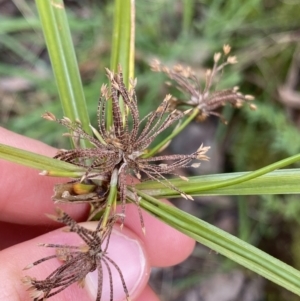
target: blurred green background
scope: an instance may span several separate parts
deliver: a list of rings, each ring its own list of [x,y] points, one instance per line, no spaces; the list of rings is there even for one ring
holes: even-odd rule
[[[204,70],[211,66],[213,54],[221,49],[224,43],[232,45],[232,54],[237,56],[239,63],[226,69],[216,84],[217,89],[238,85],[243,93],[255,95],[258,109],[253,112],[247,107],[238,110],[225,106],[223,113],[229,123],[225,126],[216,118],[211,118],[203,123],[192,124],[184,137],[192,139],[191,135],[195,132],[201,144],[202,139],[213,148],[211,165],[204,165],[204,173],[244,171],[253,170],[300,152],[300,127],[300,2],[296,0],[199,1],[195,0],[136,0],[136,75],[138,79],[137,92],[142,116],[157,106],[170,90],[164,83],[166,76],[150,72],[149,63],[152,58],[159,58],[166,66],[178,63],[192,66],[200,77]],[[57,147],[67,147],[67,139],[60,137],[64,129],[54,123],[47,122],[39,117],[43,112],[50,111],[58,117],[62,116],[60,104],[34,2],[22,0],[0,0],[0,125],[15,132],[40,140]],[[200,198],[192,205],[177,201],[178,205],[189,211],[198,212],[198,216],[258,246],[269,253],[300,269],[300,229],[299,225],[300,207],[298,196],[253,196],[246,198]],[[180,266],[167,269],[154,269],[151,282],[163,300],[201,300],[206,301],[247,300],[300,300],[299,298],[239,267],[198,245],[190,259]],[[113,1],[91,1],[65,1],[91,120],[96,125],[96,110],[101,84],[106,81],[104,68],[110,66],[111,38],[113,19]],[[189,141],[178,138],[170,147],[169,152],[188,151]],[[179,92],[172,90],[179,98]]]

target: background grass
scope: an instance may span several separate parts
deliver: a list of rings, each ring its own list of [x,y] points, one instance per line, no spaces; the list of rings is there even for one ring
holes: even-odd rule
[[[227,68],[217,84],[218,88],[239,85],[243,93],[255,95],[258,110],[254,113],[247,108],[237,111],[229,107],[224,108],[224,113],[230,124],[226,126],[216,119],[212,119],[203,124],[194,125],[195,129],[213,128],[209,137],[223,162],[212,172],[241,171],[253,170],[300,151],[299,118],[300,96],[295,96],[299,103],[291,101],[293,93],[299,93],[299,76],[300,4],[296,1],[250,0],[246,1],[142,0],[136,3],[136,69],[135,74],[138,79],[137,91],[142,116],[157,105],[169,90],[164,84],[165,76],[151,73],[148,63],[154,56],[169,65],[179,62],[192,66],[201,75],[206,67],[210,66],[214,52],[219,51],[224,43],[230,44],[239,61],[238,65]],[[0,104],[0,125],[14,131],[58,147],[66,147],[68,140],[61,137],[63,129],[53,123],[44,121],[40,117],[43,112],[50,111],[61,118],[62,114],[34,3],[30,1],[2,1],[0,5]],[[295,267],[300,268],[299,247],[299,221],[300,206],[297,196],[255,196],[247,198],[223,199],[207,201],[202,199],[197,203],[199,215],[206,220],[219,225],[224,215],[230,217],[230,230],[241,237]],[[104,68],[110,65],[113,6],[112,1],[66,1],[70,25],[78,59],[91,121],[96,122],[96,108],[100,88],[105,79]],[[154,271],[153,284],[158,283],[157,279],[165,279],[164,285],[156,287],[165,300],[183,300],[184,293],[202,283],[209,274],[231,270],[232,264],[214,255],[208,256],[207,250],[199,248],[185,267]],[[261,296],[265,300],[298,300],[294,296],[267,282]],[[199,268],[192,269],[195,259]]]

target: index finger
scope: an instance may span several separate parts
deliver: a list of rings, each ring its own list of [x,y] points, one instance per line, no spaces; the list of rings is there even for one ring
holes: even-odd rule
[[[0,220],[12,223],[27,224],[46,224],[48,225],[52,223],[44,214],[53,211],[53,202],[51,198],[53,194],[53,188],[56,183],[68,182],[64,179],[41,176],[37,170],[0,159],[0,176],[1,182],[0,205]],[[55,156],[56,149],[36,140],[25,137],[2,128],[0,128],[0,143],[16,147],[33,152],[51,157]],[[60,206],[77,220],[82,220],[87,216],[88,206],[82,205],[81,204],[74,206],[68,204]]]

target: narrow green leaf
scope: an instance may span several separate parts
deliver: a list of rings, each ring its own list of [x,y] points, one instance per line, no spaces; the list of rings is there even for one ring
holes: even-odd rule
[[[170,182],[179,189],[193,196],[202,195],[249,195],[272,194],[296,194],[300,193],[300,169],[286,169],[282,170],[278,170],[242,183],[233,185],[229,185],[221,188],[210,189],[206,189],[206,187],[211,187],[226,183],[231,183],[232,180],[246,176],[250,173],[246,172],[209,175],[204,176],[190,177],[188,182],[178,179],[170,180]],[[148,181],[136,185],[136,188],[152,196],[165,198],[180,197],[179,193],[167,187],[161,183],[152,181]]]
[[[79,177],[85,172],[82,168],[69,163],[48,157],[31,152],[23,150],[13,147],[1,144],[0,145],[0,158],[19,164],[23,165],[40,170],[44,170],[50,172],[46,175],[56,176],[75,177]]]
[[[180,179],[170,180],[170,182],[179,189],[188,194],[193,195],[234,194],[264,194],[287,193],[300,193],[296,185],[296,181],[293,177],[297,175],[297,171],[290,177],[286,174],[278,177],[269,179],[266,177],[258,179],[260,177],[275,170],[282,168],[297,162],[300,160],[300,154],[292,156],[252,172],[225,174],[203,176],[190,178],[189,181],[184,181]],[[152,181],[139,184],[136,187],[141,190],[148,190],[149,194],[156,196],[160,195],[166,197],[175,197],[179,196],[178,192],[175,192],[161,183],[156,183]],[[241,187],[244,187],[244,193],[242,192]],[[240,185],[245,182],[245,185],[241,186]],[[288,185],[292,184],[293,188]],[[267,182],[259,182],[263,180]],[[248,183],[251,179],[252,181]]]
[[[129,78],[134,78],[134,71],[135,37],[135,5],[134,0],[115,0],[114,11],[114,23],[112,39],[111,69],[115,72],[118,70],[118,64],[122,67],[124,82],[127,88],[129,87]],[[111,126],[112,124],[111,104],[109,103],[108,109],[107,120],[108,126]],[[125,111],[122,103],[121,108],[123,112]]]
[[[292,267],[273,257],[251,245],[226,232],[172,206],[166,204],[158,200],[143,193],[137,192],[143,198],[140,202],[141,207],[164,222],[193,238],[204,245],[245,267],[300,296],[300,272]]]
[[[122,66],[124,81],[125,84],[128,88],[129,82],[129,78],[133,78],[134,74],[134,51],[135,47],[134,43],[135,37],[135,22],[134,1],[130,0],[115,0],[114,17],[114,23],[112,45],[111,65],[111,69],[116,72],[119,64]]]
[[[37,17],[31,17],[24,19],[23,17],[17,18],[18,17],[10,18],[6,18],[2,15],[0,22],[0,34],[8,34],[10,33],[23,31],[27,30],[40,29],[40,23]],[[1,41],[2,43],[2,38]]]
[[[49,1],[41,0],[36,0],[36,3],[38,10],[46,43],[55,77],[64,113],[64,115],[68,117],[72,120],[79,119],[82,123],[84,130],[91,134],[89,126],[89,119],[81,80],[76,57],[63,2],[62,0]],[[81,141],[84,147],[88,146],[87,141]]]

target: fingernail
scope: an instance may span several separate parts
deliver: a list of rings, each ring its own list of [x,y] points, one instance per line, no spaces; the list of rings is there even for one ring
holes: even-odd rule
[[[141,290],[141,286],[145,285],[149,277],[149,269],[146,258],[145,252],[140,242],[136,239],[128,237],[126,231],[115,228],[112,232],[106,256],[113,260],[120,269],[124,278],[131,300],[137,291]],[[109,265],[112,274],[113,292],[113,301],[121,301],[126,300],[126,296],[120,276],[116,268],[108,261],[106,261]],[[92,300],[95,300],[98,292],[98,272],[96,268],[94,272],[90,273],[86,276],[85,287],[89,294]],[[105,264],[102,260],[103,279],[101,300],[110,300],[110,287],[109,274]]]

